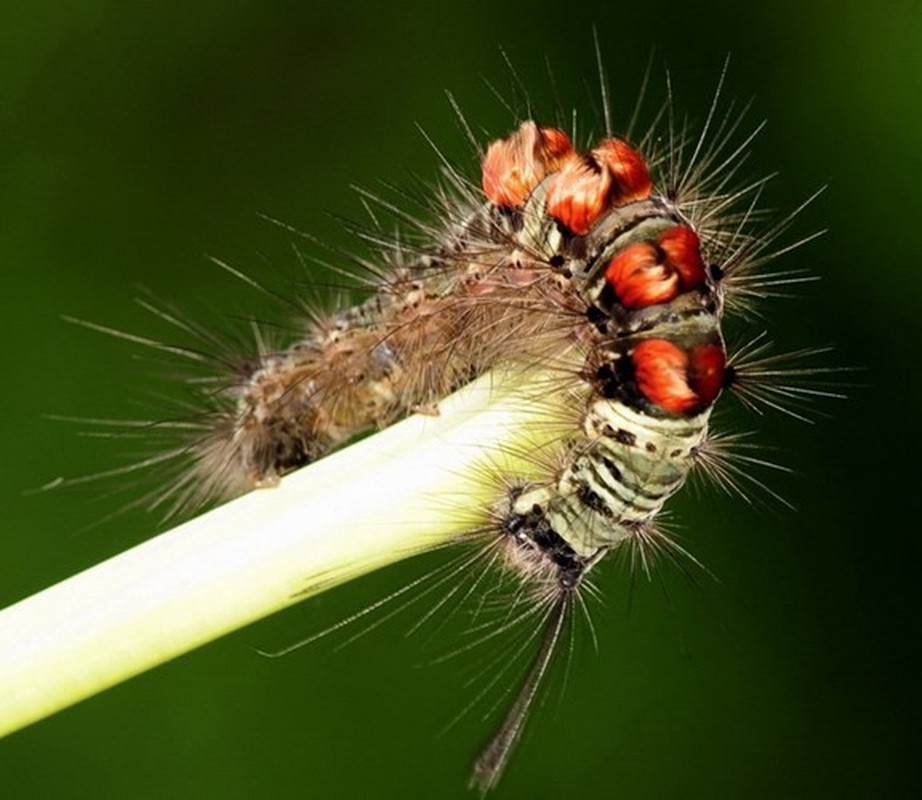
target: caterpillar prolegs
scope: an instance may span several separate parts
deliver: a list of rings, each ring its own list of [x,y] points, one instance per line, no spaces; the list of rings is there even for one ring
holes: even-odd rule
[[[499,731],[476,762],[473,783],[486,790],[498,781],[574,604],[597,562],[623,547],[635,547],[644,559],[649,549],[670,546],[655,518],[695,467],[712,468],[719,480],[733,484],[739,473],[708,429],[712,408],[726,388],[739,388],[747,402],[777,403],[771,381],[786,371],[763,358],[758,343],[728,355],[721,326],[725,310],[747,305],[790,277],[763,272],[773,243],[792,217],[760,233],[756,208],[763,181],[737,187],[737,171],[752,135],[739,135],[739,117],[719,114],[717,98],[696,138],[670,121],[663,136],[655,128],[635,142],[606,131],[581,147],[575,133],[530,118],[480,152],[480,180],[474,181],[444,159],[444,184],[432,193],[433,219],[414,220],[384,198],[368,197],[414,226],[426,243],[412,247],[374,227],[361,235],[380,247],[378,262],[363,262],[373,275],[371,296],[358,306],[308,320],[300,338],[283,348],[264,347],[243,366],[199,394],[206,409],[174,454],[189,465],[167,495],[185,509],[267,485],[367,431],[385,426],[413,412],[431,413],[447,394],[491,370],[551,374],[567,400],[556,463],[539,465],[535,479],[522,482],[496,477],[495,502],[471,537],[522,583],[546,629],[529,674]],[[783,385],[777,392],[799,397],[797,386]]]

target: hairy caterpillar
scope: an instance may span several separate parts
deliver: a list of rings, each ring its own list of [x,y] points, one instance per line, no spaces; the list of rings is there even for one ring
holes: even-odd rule
[[[596,561],[620,546],[636,546],[640,554],[669,543],[653,524],[658,511],[696,463],[731,471],[718,439],[708,436],[709,413],[723,387],[737,387],[754,397],[773,389],[757,380],[778,372],[763,360],[726,354],[720,324],[725,305],[758,297],[774,280],[754,271],[768,256],[772,240],[786,224],[759,236],[749,230],[760,185],[729,189],[748,137],[735,143],[736,119],[718,117],[713,107],[698,139],[674,130],[659,156],[654,132],[631,144],[607,131],[577,147],[578,135],[530,119],[485,150],[480,186],[448,166],[446,192],[438,196],[437,223],[420,223],[431,240],[426,247],[390,246],[373,296],[360,306],[308,322],[303,338],[282,348],[267,344],[232,376],[222,376],[199,394],[206,411],[192,423],[198,429],[169,454],[188,466],[165,497],[186,508],[272,482],[367,429],[386,424],[414,410],[433,408],[446,393],[495,366],[519,370],[525,379],[537,367],[552,371],[570,402],[559,460],[545,466],[543,477],[522,485],[497,484],[496,504],[486,510],[477,538],[507,570],[520,577],[547,630],[533,670],[499,735],[478,762],[475,781],[487,789],[497,781],[570,611]]]

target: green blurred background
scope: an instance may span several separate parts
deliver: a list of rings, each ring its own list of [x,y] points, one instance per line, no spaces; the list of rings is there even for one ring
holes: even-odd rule
[[[625,572],[606,573],[607,604],[596,611],[600,653],[579,647],[566,690],[538,709],[498,796],[658,798],[909,797],[918,784],[918,480],[918,312],[922,154],[922,4],[910,2],[852,3],[619,3],[477,2],[410,6],[354,2],[0,2],[0,261],[3,271],[3,532],[0,538],[0,606],[10,603],[141,541],[156,530],[156,518],[136,512],[85,530],[125,500],[105,497],[117,482],[35,495],[24,491],[57,477],[118,467],[133,445],[78,436],[81,427],[42,416],[145,417],[144,402],[166,389],[137,348],[62,322],[64,313],[156,337],[171,333],[132,303],[139,284],[205,318],[265,313],[266,302],[207,262],[216,255],[279,287],[297,267],[289,235],[258,216],[279,217],[327,242],[350,242],[328,212],[358,218],[362,209],[348,186],[434,175],[437,161],[414,126],[419,123],[454,157],[473,168],[442,91],[451,89],[474,123],[497,135],[512,124],[483,77],[508,93],[509,75],[497,48],[502,45],[535,95],[549,97],[544,60],[550,60],[563,100],[589,110],[595,78],[590,26],[597,26],[620,109],[630,109],[651,51],[655,89],[669,64],[679,105],[702,118],[727,52],[732,53],[728,96],[754,100],[752,122],[769,118],[749,165],[752,176],[780,170],[769,202],[788,209],[821,184],[830,189],[803,217],[799,232],[828,227],[827,236],[784,259],[784,267],[811,267],[823,279],[764,312],[782,346],[836,345],[826,362],[860,366],[847,402],[822,404],[828,415],[813,426],[773,417],[753,421],[796,476],[768,477],[799,511],[702,494],[674,504],[686,545],[720,578],[692,588],[673,570],[661,587],[640,584],[629,604]],[[457,665],[424,666],[455,642],[452,628],[432,644],[424,635],[406,637],[413,614],[383,626],[340,651],[324,642],[281,660],[260,659],[253,647],[274,648],[325,627],[418,575],[423,566],[412,562],[375,575],[238,633],[0,742],[1,793],[8,798],[466,797],[466,769],[488,729],[475,711],[439,738],[471,693]]]

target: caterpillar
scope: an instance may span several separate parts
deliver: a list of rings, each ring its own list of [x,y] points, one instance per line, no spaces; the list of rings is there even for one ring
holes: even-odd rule
[[[697,136],[674,122],[671,101],[648,132],[638,138],[615,135],[606,96],[602,134],[586,136],[531,116],[484,147],[459,111],[459,119],[478,155],[480,174],[475,180],[442,156],[443,182],[431,195],[430,216],[418,220],[387,199],[365,192],[365,198],[410,225],[417,239],[393,238],[379,224],[356,232],[376,247],[375,258],[362,258],[370,295],[358,305],[306,316],[294,341],[279,344],[261,332],[253,355],[192,386],[199,405],[196,416],[175,426],[181,441],[156,459],[182,470],[155,501],[182,513],[273,483],[365,433],[415,412],[434,413],[441,398],[491,370],[504,369],[527,378],[538,370],[553,376],[556,391],[565,397],[558,447],[551,463],[538,463],[529,481],[494,475],[495,498],[470,533],[478,554],[520,586],[510,605],[525,599],[542,630],[529,672],[498,731],[475,762],[472,784],[486,792],[500,779],[566,626],[592,585],[591,574],[601,560],[628,547],[645,565],[659,550],[680,549],[656,524],[664,505],[695,469],[710,471],[718,482],[731,487],[748,478],[733,457],[733,438],[710,432],[711,412],[725,391],[734,390],[747,405],[783,406],[817,392],[797,381],[812,371],[787,367],[784,357],[767,355],[759,334],[735,350],[728,348],[722,327],[726,313],[745,312],[778,285],[801,279],[797,275],[767,272],[764,265],[799,243],[775,246],[800,209],[765,228],[758,205],[764,180],[739,185],[738,170],[757,130],[740,134],[741,117],[720,109],[723,79]],[[154,311],[213,348],[215,337],[165,310]],[[168,346],[170,352],[198,357],[201,353]]]

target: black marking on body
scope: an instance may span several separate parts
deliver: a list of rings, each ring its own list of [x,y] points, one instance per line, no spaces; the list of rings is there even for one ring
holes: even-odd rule
[[[638,389],[635,378],[635,368],[632,359],[626,356],[619,356],[600,365],[592,377],[592,384],[599,395],[606,399],[619,401],[632,409],[646,411],[649,404]],[[616,432],[612,431],[609,435],[612,439],[617,437]]]
[[[587,567],[586,560],[579,556],[573,549],[552,527],[543,508],[536,504],[526,513],[511,513],[503,522],[502,531],[513,538],[517,546],[531,548],[556,567],[558,584],[561,588],[572,589],[578,584]],[[517,493],[512,494],[513,501]]]
[[[623,482],[623,474],[620,468],[615,463],[615,462],[606,456],[602,456],[600,460],[605,469],[609,474],[614,482]],[[609,485],[607,481],[605,485]]]
[[[604,335],[608,332],[610,318],[608,314],[596,305],[590,305],[587,310],[586,315],[587,319],[598,331]]]
[[[577,496],[582,503],[594,512],[608,519],[613,517],[614,513],[605,500],[585,482],[580,482],[577,491]]]

